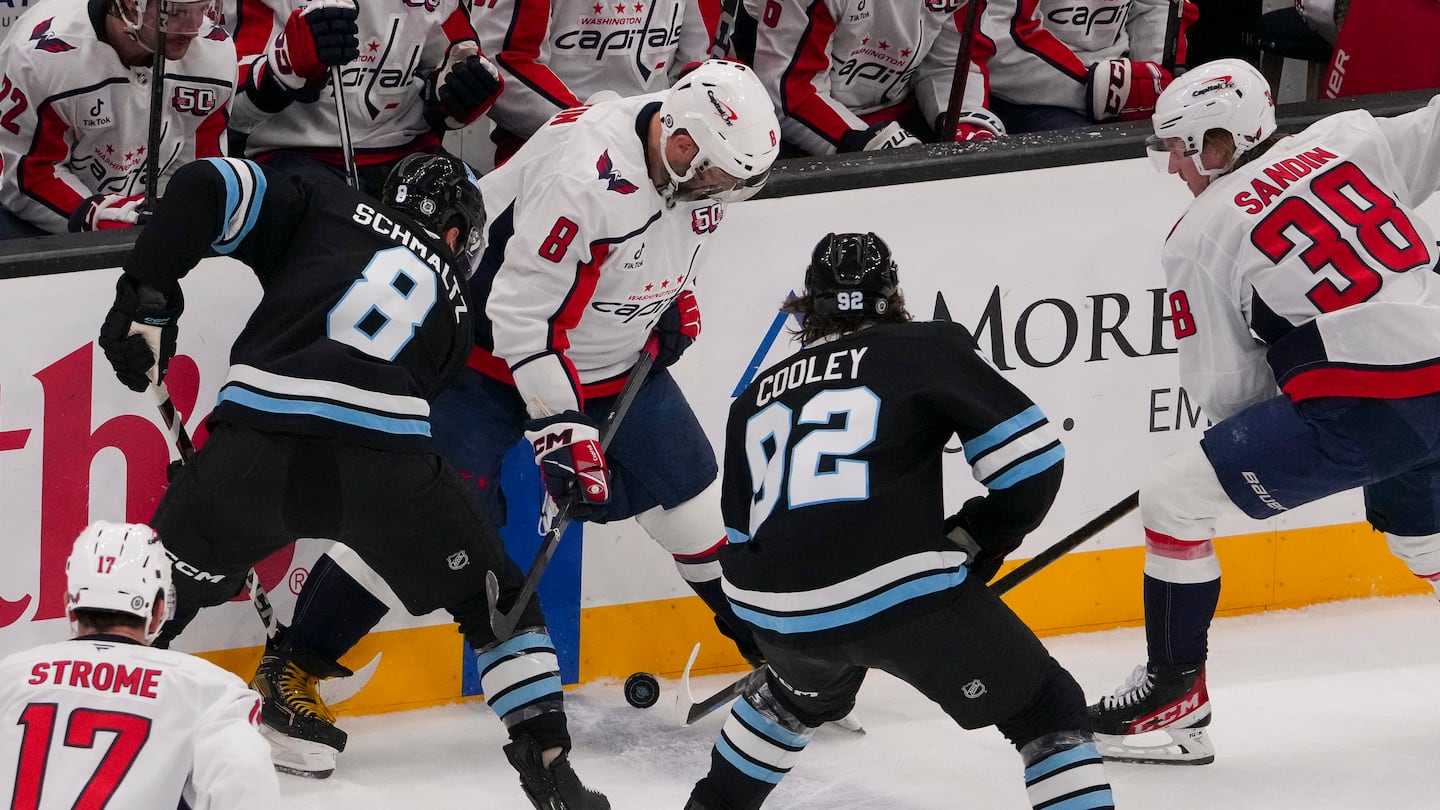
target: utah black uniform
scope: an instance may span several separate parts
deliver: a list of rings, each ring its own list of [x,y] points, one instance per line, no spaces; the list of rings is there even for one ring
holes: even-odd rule
[[[830,234],[816,248],[806,279],[806,294],[786,307],[802,317],[802,350],[759,374],[732,405],[727,427],[722,502],[730,543],[721,553],[725,592],[738,616],[751,624],[770,667],[766,684],[737,702],[712,754],[712,770],[696,787],[688,810],[752,810],[784,775],[816,726],[848,714],[867,668],[880,668],[914,685],[967,729],[996,724],[1021,751],[1027,766],[1027,789],[1036,808],[1066,793],[1080,792],[1091,809],[1113,805],[1097,753],[1089,740],[1080,689],[1021,621],[983,584],[1049,509],[1062,477],[1063,449],[1041,410],[985,361],[967,330],[949,322],[909,323],[888,249],[874,234]],[[947,520],[943,513],[942,456],[951,435],[959,436],[976,478],[989,489]]]
[[[496,571],[505,598],[513,598],[523,578],[468,486],[430,447],[429,401],[464,363],[471,347],[471,308],[463,275],[484,223],[483,206],[463,164],[448,156],[416,155],[404,159],[385,186],[388,207],[344,186],[291,179],[246,160],[210,159],[180,169],[128,261],[101,342],[124,383],[142,390],[151,355],[131,363],[132,334],[162,323],[160,369],[174,350],[174,324],[182,300],[177,282],[208,252],[232,256],[253,268],[265,293],[232,348],[230,373],[219,393],[208,442],[172,482],[151,523],[177,559],[177,620],[165,633],[172,638],[201,607],[221,603],[238,593],[250,566],[299,537],[330,537],[352,547],[390,586],[413,615],[446,608],[478,655],[487,697],[516,741],[505,748],[533,801],[554,800],[548,807],[593,810],[609,807],[602,796],[583,790],[563,754],[570,748],[558,670],[538,602],[531,600],[505,650],[496,653],[484,590],[485,571]],[[256,680],[280,766],[310,775],[327,776],[346,738],[312,688],[316,675],[348,674],[334,661],[303,660],[282,643],[269,645]],[[560,751],[552,767],[541,766],[541,751]]]

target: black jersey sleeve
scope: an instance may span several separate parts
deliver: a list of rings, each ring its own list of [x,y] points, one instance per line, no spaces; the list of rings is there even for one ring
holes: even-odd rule
[[[204,257],[227,254],[250,266],[264,284],[281,257],[307,202],[304,191],[286,176],[265,169],[252,161],[228,158],[211,158],[195,161],[181,168],[171,179],[153,217],[144,228],[125,264],[125,272],[160,290],[169,289]]]
[[[743,395],[732,404],[727,425],[725,447],[723,453],[721,498],[722,516],[728,538],[731,542],[748,540],[750,529],[750,511],[753,493],[750,474],[745,453],[745,420],[749,411],[744,405],[746,400]]]
[[[986,487],[987,495],[970,499],[951,521],[960,523],[982,546],[1012,549],[1045,518],[1054,500],[1063,474],[1064,448],[1044,413],[1027,395],[1003,377],[983,355],[973,337],[958,324],[936,323],[934,361],[947,372],[931,377],[936,382],[929,393],[930,404],[947,416],[961,443],[975,479]]]

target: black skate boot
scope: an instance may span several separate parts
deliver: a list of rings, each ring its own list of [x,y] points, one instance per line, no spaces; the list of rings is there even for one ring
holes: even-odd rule
[[[536,810],[609,810],[610,804],[605,796],[584,786],[569,763],[568,752],[561,754],[547,769],[542,763],[542,751],[532,737],[524,736],[503,747],[506,757],[519,774],[522,788]]]
[[[1159,764],[1203,765],[1214,761],[1214,751],[1205,728],[1212,718],[1203,666],[1165,666],[1150,664],[1137,667],[1125,684],[1113,694],[1088,708],[1097,747],[1105,759],[1114,761]]]
[[[283,642],[272,639],[267,646],[250,686],[262,696],[262,732],[271,744],[273,764],[278,771],[313,778],[326,778],[333,773],[338,753],[344,750],[348,735],[334,725],[336,715],[316,692],[316,683],[323,678],[351,676],[351,671],[318,655],[287,648]]]

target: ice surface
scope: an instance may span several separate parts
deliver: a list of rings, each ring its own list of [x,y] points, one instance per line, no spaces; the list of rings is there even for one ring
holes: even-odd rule
[[[1440,607],[1428,596],[1355,601],[1217,621],[1212,631],[1209,682],[1215,713],[1211,734],[1218,754],[1214,765],[1193,767],[1108,765],[1119,807],[1176,810],[1260,809],[1429,810],[1440,807]],[[871,673],[856,709],[868,732],[864,736],[823,727],[766,805],[767,810],[1027,808],[1017,753],[992,729],[964,732],[910,687],[882,673]],[[503,729],[489,709],[479,702],[415,712],[342,719],[351,741],[333,778],[319,782],[281,775],[284,807],[351,810],[529,808],[502,753]],[[593,683],[567,694],[577,771],[588,784],[607,793],[616,810],[681,809],[691,786],[707,770],[711,743],[727,713],[720,711],[689,728],[680,726],[679,682],[661,679],[662,701],[647,711],[625,705],[618,682]],[[1135,628],[1046,639],[1049,649],[1076,675],[1091,701],[1118,686],[1144,653],[1143,632]],[[725,684],[730,675],[695,679],[697,694],[707,694]]]

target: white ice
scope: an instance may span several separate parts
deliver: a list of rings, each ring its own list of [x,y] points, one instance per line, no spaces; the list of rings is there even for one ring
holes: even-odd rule
[[[1206,767],[1107,765],[1119,808],[1176,809],[1432,810],[1440,807],[1440,606],[1433,597],[1406,597],[1355,601],[1216,621],[1212,630],[1209,682],[1215,716],[1211,734],[1218,758]],[[766,803],[767,810],[1027,808],[1018,755],[994,729],[963,731],[906,684],[873,672],[859,696],[857,712],[868,732],[864,736],[822,727],[792,772]],[[352,810],[530,808],[500,750],[505,739],[499,721],[479,702],[399,714],[342,719],[351,741],[333,778],[320,781],[281,776],[285,807]],[[662,702],[647,711],[630,708],[614,682],[592,683],[567,694],[576,768],[586,783],[607,793],[615,810],[681,810],[691,786],[708,768],[710,744],[727,714],[723,710],[686,729],[679,724],[678,681],[662,680]],[[1048,647],[1079,680],[1091,701],[1118,686],[1144,653],[1143,632],[1134,628],[1045,639]],[[695,678],[697,695],[719,689],[731,676]]]

